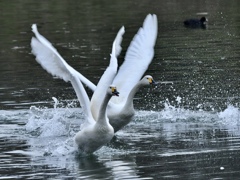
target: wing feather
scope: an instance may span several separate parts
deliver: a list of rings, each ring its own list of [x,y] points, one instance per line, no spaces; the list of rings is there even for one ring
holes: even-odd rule
[[[110,55],[110,61],[109,65],[101,77],[99,81],[96,89],[91,99],[91,111],[95,120],[97,119],[99,111],[100,105],[102,103],[107,90],[112,83],[116,75],[118,66],[117,57],[121,51],[121,47],[122,37],[125,31],[123,26],[118,32],[116,37],[113,43],[112,47],[112,51]]]
[[[56,76],[66,81],[70,81],[75,91],[82,108],[88,120],[88,123],[92,124],[94,121],[91,114],[90,109],[90,104],[88,96],[81,82],[79,81],[78,76],[78,72],[77,72],[70,66],[69,66],[47,39],[38,33],[36,25],[33,25],[33,31],[35,34],[37,38],[33,37],[31,41],[32,53],[36,56],[36,60],[46,71],[54,76]]]
[[[70,72],[75,74],[79,79],[91,89],[94,91],[96,87],[95,85],[81,74],[74,69],[66,63],[66,62],[52,45],[47,39],[38,32],[36,24],[32,24],[32,30],[37,38],[33,37],[31,42],[32,52],[36,57],[37,62],[49,73],[55,76],[64,80],[65,81],[69,81],[69,77],[67,76],[70,74],[66,74],[66,72]]]
[[[157,23],[157,19],[156,15],[153,15],[149,14],[145,19],[143,25],[138,31],[131,42],[126,53],[125,59],[118,72],[113,82],[113,84],[115,84],[118,89],[120,93],[120,99],[125,99],[128,95],[131,90],[139,81],[147,69],[153,58],[154,54],[154,47],[156,42],[157,36],[158,27]],[[132,78],[127,78],[130,77]]]

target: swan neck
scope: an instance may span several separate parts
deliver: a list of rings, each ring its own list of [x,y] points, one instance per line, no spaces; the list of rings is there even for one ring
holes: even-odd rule
[[[105,117],[107,117],[106,114],[107,105],[109,101],[112,96],[113,95],[111,95],[107,93],[106,92],[105,98],[103,100],[102,105],[101,103],[100,108],[98,114],[97,123],[100,123],[102,125],[105,123],[109,123],[107,118]]]
[[[130,92],[128,96],[127,101],[125,105],[125,107],[129,107],[132,106],[133,108],[133,99],[135,95],[141,86],[142,86],[141,81],[139,81],[133,88]]]

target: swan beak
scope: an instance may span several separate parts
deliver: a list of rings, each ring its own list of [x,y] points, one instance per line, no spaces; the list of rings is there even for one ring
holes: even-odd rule
[[[154,85],[156,85],[156,81],[155,83],[154,79],[150,78],[149,80],[149,84]]]
[[[119,93],[115,87],[113,87],[111,88],[112,92],[112,95],[115,96],[119,96]]]

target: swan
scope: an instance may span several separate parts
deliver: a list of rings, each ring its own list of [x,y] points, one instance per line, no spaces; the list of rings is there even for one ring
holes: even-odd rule
[[[104,97],[104,101],[99,105],[100,107],[99,115],[95,122],[87,126],[81,127],[81,129],[75,136],[75,141],[77,145],[80,152],[85,154],[89,154],[94,152],[110,141],[113,138],[114,134],[114,130],[112,126],[110,124],[106,114],[106,109],[108,102],[112,96],[118,96],[118,91],[117,91],[115,86],[111,85],[110,85],[105,96]],[[91,122],[95,120],[91,115],[90,109],[88,109],[89,114],[87,114],[88,118],[92,118]],[[80,82],[76,77],[75,82],[79,82],[78,87],[80,83],[81,85],[81,80]]]
[[[90,102],[87,94],[83,86],[81,81],[79,80],[79,76],[74,69],[69,66],[47,39],[38,32],[36,24],[32,24],[32,30],[36,37],[32,37],[31,44],[32,49],[32,53],[36,56],[36,61],[49,73],[62,79],[66,81],[70,81],[74,89],[85,114],[85,122],[81,126],[80,130],[75,136],[75,142],[77,145],[80,152],[85,154],[89,154],[94,152],[110,141],[114,135],[114,129],[110,124],[106,114],[107,105],[109,101],[112,96],[118,96],[119,94],[115,86],[111,84],[117,72],[117,67],[118,67],[116,55],[121,47],[118,45],[121,43],[122,35],[124,32],[124,28],[120,29],[113,43],[111,57],[109,65],[102,76],[96,88],[94,93],[100,91],[102,92],[103,100],[102,102],[98,104],[99,110],[97,119],[94,118],[90,109]]]
[[[134,37],[129,46],[126,53],[125,59],[123,63],[119,69],[114,79],[112,84],[116,85],[116,86],[121,93],[118,98],[112,97],[109,102],[107,108],[107,114],[109,118],[110,123],[113,127],[115,132],[116,132],[122,128],[130,122],[134,116],[135,112],[133,104],[133,99],[138,89],[145,85],[154,84],[153,78],[149,75],[145,76],[141,79],[141,78],[147,69],[153,58],[154,54],[154,47],[156,42],[158,29],[157,16],[155,15],[148,14],[145,19],[142,26]],[[91,99],[90,108],[94,119],[97,119],[99,110],[99,103],[103,102],[102,90],[96,91],[96,86],[89,80],[66,63],[60,55],[57,56],[55,55],[56,51],[53,47],[50,42],[41,41],[48,49],[49,54],[47,58],[55,57],[53,61],[43,63],[53,63],[48,66],[57,70],[51,70],[54,75],[64,79],[64,74],[62,74],[61,68],[65,68],[65,66],[71,70],[78,78],[83,83],[91,89],[94,93]],[[115,48],[115,54],[116,58],[120,54],[121,50],[121,46],[122,36],[126,30],[122,27],[119,31],[116,39]],[[38,46],[32,46],[33,51],[38,51]],[[40,52],[37,59],[45,58]],[[105,81],[108,81],[108,77],[106,77]],[[58,68],[54,67],[57,66]]]
[[[144,76],[141,80],[141,78],[147,69],[153,58],[154,54],[154,46],[156,42],[158,28],[156,15],[148,14],[144,21],[143,25],[144,26],[140,28],[130,44],[126,53],[125,59],[123,63],[119,69],[117,74],[113,81],[113,82],[121,93],[118,98],[113,97],[111,98],[107,108],[107,113],[110,123],[113,127],[115,132],[119,131],[133,119],[135,112],[133,104],[133,99],[138,90],[143,86],[150,85],[155,83],[152,76],[148,75]],[[95,118],[97,118],[99,110],[99,106],[97,104],[102,101],[101,92],[99,91],[92,96],[91,103],[91,110]],[[94,91],[92,83],[89,81],[85,84],[89,87]],[[83,80],[81,75],[79,72],[79,79]]]

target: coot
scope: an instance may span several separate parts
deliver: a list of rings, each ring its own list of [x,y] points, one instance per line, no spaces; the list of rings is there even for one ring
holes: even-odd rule
[[[189,19],[184,21],[184,25],[189,28],[204,28],[205,30],[207,22],[208,21],[206,17],[202,17],[201,19]]]

